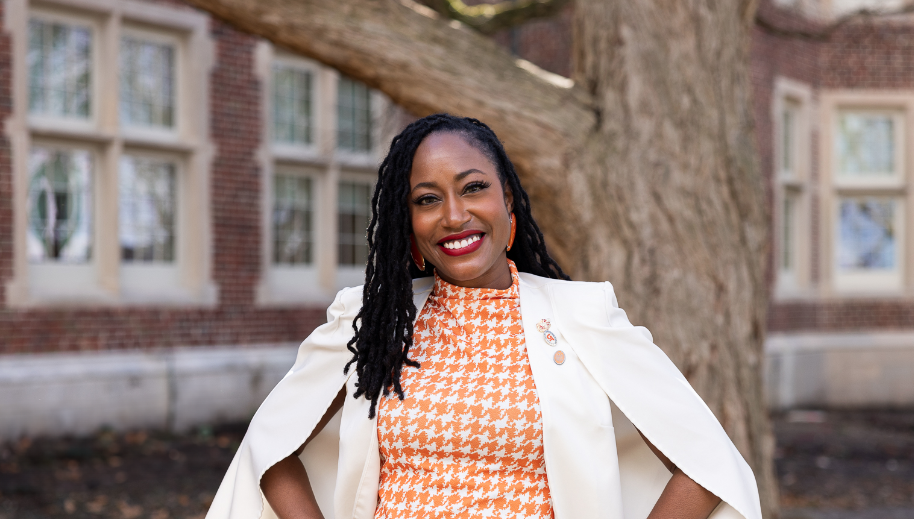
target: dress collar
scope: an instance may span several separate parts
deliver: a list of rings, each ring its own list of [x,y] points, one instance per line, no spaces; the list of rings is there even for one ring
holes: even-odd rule
[[[511,286],[505,289],[473,288],[457,286],[449,283],[440,278],[435,270],[434,283],[432,290],[431,297],[440,298],[470,300],[517,299],[519,296],[518,282],[519,278],[517,269],[515,263],[509,259],[507,261],[511,273],[512,281]]]

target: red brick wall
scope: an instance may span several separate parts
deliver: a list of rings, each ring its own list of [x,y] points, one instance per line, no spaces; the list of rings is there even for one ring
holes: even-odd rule
[[[821,82],[823,88],[884,89],[914,89],[914,25],[882,21],[877,24],[854,24],[848,25],[837,31],[823,48],[821,58]]]
[[[514,52],[520,57],[529,61],[548,71],[565,76],[570,77],[573,71],[572,60],[573,9],[570,3],[560,14],[552,18],[532,21],[511,30],[503,31],[495,35],[495,40],[504,47]]]
[[[211,78],[211,130],[216,149],[211,175],[213,247],[213,272],[220,291],[219,305],[213,309],[161,308],[89,308],[16,310],[0,304],[0,353],[15,353],[211,345],[226,345],[301,340],[325,319],[325,308],[262,309],[254,306],[254,291],[260,271],[260,173],[254,157],[260,138],[259,100],[260,86],[253,73],[254,39],[214,20],[210,30],[216,44],[216,62]],[[11,211],[11,166],[8,140],[0,134],[0,283],[6,283],[12,276]],[[10,115],[10,38],[4,33],[0,37],[0,121]],[[3,23],[0,2],[0,28]]]

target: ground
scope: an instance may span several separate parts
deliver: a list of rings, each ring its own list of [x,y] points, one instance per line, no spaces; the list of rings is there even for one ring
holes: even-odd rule
[[[143,519],[202,519],[244,431],[244,424],[214,428],[206,427],[181,435],[142,431],[115,434],[105,430],[88,439],[25,439],[0,446],[0,519],[86,518]],[[773,416],[778,445],[776,462],[785,519],[914,519],[914,411],[847,412],[794,411]]]

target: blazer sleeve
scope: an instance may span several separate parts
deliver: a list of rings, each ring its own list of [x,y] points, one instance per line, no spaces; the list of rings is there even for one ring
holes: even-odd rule
[[[361,305],[361,287],[340,290],[327,312],[327,323],[319,327],[301,343],[294,366],[269,394],[255,414],[207,513],[207,519],[256,519],[262,516],[266,505],[260,489],[260,480],[266,470],[298,449],[310,435],[348,378],[343,370],[351,355],[346,346],[353,334],[352,323]]]
[[[599,284],[601,291],[593,283],[584,291],[580,285],[555,286],[557,300],[569,303],[556,305],[564,323],[575,323],[566,331],[575,338],[575,350],[602,389],[615,405],[645,437],[689,477],[721,499],[723,503],[715,512],[712,518],[741,517],[748,519],[761,519],[759,495],[753,473],[712,412],[665,353],[653,343],[652,336],[646,328],[632,325],[618,304],[611,283]]]

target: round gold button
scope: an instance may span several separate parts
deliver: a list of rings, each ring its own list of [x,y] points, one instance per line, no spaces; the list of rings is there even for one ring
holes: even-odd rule
[[[560,350],[555,353],[553,358],[554,362],[558,365],[562,365],[565,361],[566,356],[565,355],[563,351]]]

